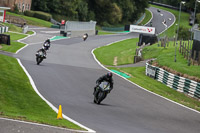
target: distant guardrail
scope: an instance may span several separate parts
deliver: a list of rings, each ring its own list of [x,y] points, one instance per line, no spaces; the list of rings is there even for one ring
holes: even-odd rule
[[[146,75],[151,77],[160,82],[168,86],[169,87],[174,89],[178,91],[186,94],[190,96],[195,98],[200,99],[200,82],[198,82],[185,78],[178,76],[168,72],[165,70],[161,68],[150,65],[147,61],[146,66]]]
[[[8,27],[6,26],[0,26],[0,34],[5,33],[3,32],[8,32]]]

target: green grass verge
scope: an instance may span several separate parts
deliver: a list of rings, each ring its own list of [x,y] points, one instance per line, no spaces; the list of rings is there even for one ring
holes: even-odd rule
[[[116,33],[104,31],[99,30],[98,33],[98,35],[105,35],[116,34]]]
[[[31,35],[35,33],[32,31],[28,31],[29,32],[25,33]]]
[[[7,12],[8,15],[17,16],[22,18],[26,20],[28,25],[33,25],[43,27],[51,27],[52,23],[51,23],[47,21],[42,20],[37,18],[31,17],[26,16],[13,13],[9,12]]]
[[[0,50],[6,51],[9,52],[14,53],[19,49],[25,46],[25,44],[18,42],[16,41],[23,38],[27,36],[28,35],[22,34],[20,34],[8,32],[6,33],[4,33],[10,35],[11,45],[7,45],[3,44],[1,45],[2,47]]]
[[[105,46],[102,47],[95,50],[94,53],[99,61],[103,64],[106,65],[113,65],[114,58],[117,57],[117,64],[120,65],[133,63],[133,58],[135,54],[136,44],[138,41],[138,39],[136,38],[132,39],[130,39],[118,42],[111,45]]]
[[[148,23],[146,22],[149,22],[152,17],[152,15],[150,11],[146,9],[145,12],[145,16],[144,20],[138,25],[144,25]]]
[[[197,100],[193,98],[189,97],[182,93],[177,92],[176,90],[172,89],[161,83],[145,75],[145,67],[131,67],[127,68],[110,68],[108,69],[112,69],[120,71],[124,71],[132,75],[134,77],[130,78],[129,79],[129,80],[146,89],[150,91],[160,95],[176,102],[182,104],[186,106],[194,109],[200,111],[200,102]]]
[[[0,55],[0,69],[1,67],[0,76],[0,117],[7,117],[17,119],[30,121],[39,123],[46,124],[63,127],[75,129],[81,129],[80,127],[68,121],[63,119],[61,120],[57,120],[56,118],[57,114],[39,97],[33,89],[28,78],[20,66],[15,58],[9,57],[4,55]]]
[[[4,25],[9,27],[8,31],[9,30],[10,31],[22,33],[22,28],[15,26],[14,24],[4,23]]]
[[[167,34],[168,37],[173,37],[175,35],[175,31],[177,28],[177,26],[175,24],[178,24],[179,12],[178,10],[175,10],[159,6],[155,5],[151,5],[149,6],[157,8],[162,9],[161,12],[162,14],[162,10],[165,10],[170,12],[175,15],[176,19],[176,21],[174,25],[169,28],[168,30],[161,34],[161,36],[165,34]],[[190,29],[188,28],[192,28],[191,27],[189,24],[189,20],[190,14],[182,11],[181,13],[180,22],[180,26]],[[165,20],[168,21],[170,20]]]

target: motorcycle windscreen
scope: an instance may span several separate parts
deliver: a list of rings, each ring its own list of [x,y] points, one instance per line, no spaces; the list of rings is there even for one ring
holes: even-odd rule
[[[100,83],[102,84],[99,85],[102,90],[106,91],[110,90],[110,86],[109,82],[104,82],[106,81]]]

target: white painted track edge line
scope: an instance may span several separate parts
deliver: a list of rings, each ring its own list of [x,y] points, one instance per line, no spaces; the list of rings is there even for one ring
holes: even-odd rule
[[[21,42],[21,41],[26,39],[32,36],[35,36],[36,34],[36,32],[32,30],[34,33],[35,34],[29,35],[26,37],[16,41],[18,42],[26,44],[25,45],[25,46],[16,51],[15,54],[19,53],[22,49],[26,48],[28,45],[27,43]]]
[[[17,60],[19,64],[22,68],[26,74],[29,79],[30,82],[32,86],[35,91],[42,99],[43,100],[57,113],[58,113],[58,109],[52,104],[41,95],[36,86],[32,78],[28,72],[22,64],[20,60],[20,59],[17,58]],[[64,118],[77,125],[89,131],[84,131],[82,132],[95,133],[97,132],[77,122],[73,120],[67,116],[63,114],[63,118]]]
[[[147,9],[151,14],[152,16],[150,20],[145,24],[145,26],[152,21],[153,17],[153,14],[151,10]]]
[[[116,73],[114,73],[115,74],[129,82],[134,85],[148,92],[164,99],[168,101],[176,104],[190,110],[200,114],[200,112],[194,109],[193,109],[181,104],[169,99],[164,97],[160,95],[150,91],[142,87],[131,81],[120,75]],[[108,71],[112,72],[113,73],[112,71],[107,68],[98,61],[94,53],[94,50],[98,48],[94,48],[91,52],[91,53],[93,56],[93,57],[95,60],[100,66]],[[127,39],[123,39],[123,40],[116,41],[112,43],[107,44],[107,45],[111,45],[111,44],[125,40]]]

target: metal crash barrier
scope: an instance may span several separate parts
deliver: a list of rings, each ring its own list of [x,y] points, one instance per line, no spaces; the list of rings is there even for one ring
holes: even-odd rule
[[[178,91],[186,94],[190,96],[195,98],[200,99],[200,82],[198,82],[182,77],[178,76],[168,72],[165,70],[161,68],[150,65],[147,61],[146,66],[146,75],[149,76],[162,83],[169,87],[174,89]]]
[[[95,35],[96,33],[95,26],[96,28],[96,22],[94,21],[85,22],[73,21],[68,21],[64,24],[66,25],[61,25],[60,29],[60,33],[64,35],[65,36],[81,36],[86,33],[89,35]]]

